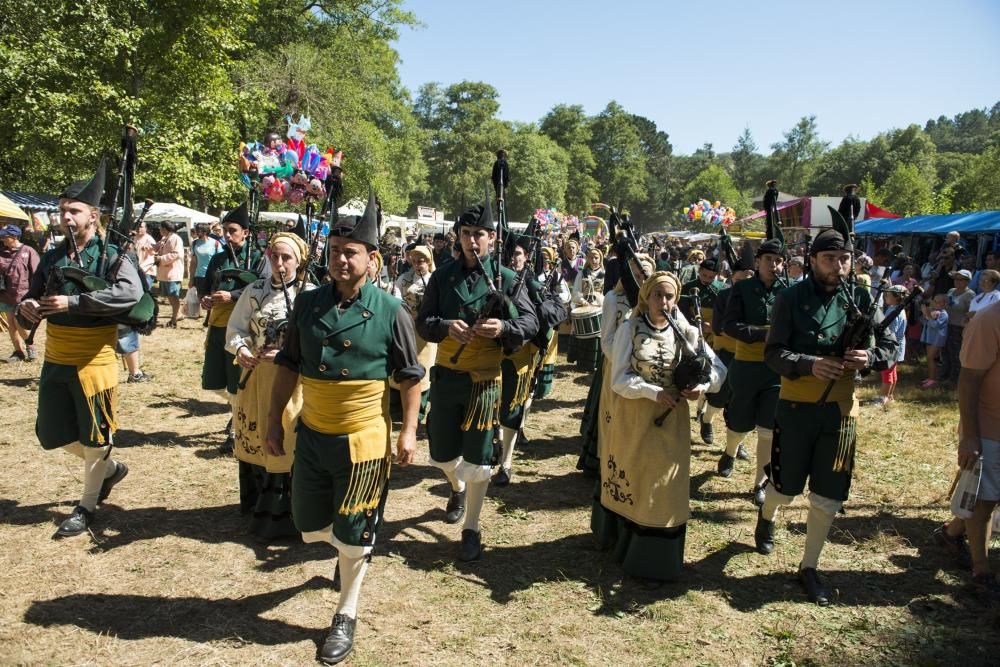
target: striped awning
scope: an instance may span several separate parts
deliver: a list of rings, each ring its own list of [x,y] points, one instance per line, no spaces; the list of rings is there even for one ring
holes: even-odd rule
[[[51,195],[10,191],[0,191],[0,193],[6,197],[24,211],[31,212],[41,211],[44,212],[58,212],[58,197]]]
[[[27,213],[26,213],[7,197],[0,193],[0,223],[5,224],[21,224],[30,223],[30,219]]]

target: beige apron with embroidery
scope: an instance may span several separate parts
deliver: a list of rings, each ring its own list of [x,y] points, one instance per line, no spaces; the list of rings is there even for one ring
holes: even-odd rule
[[[641,526],[656,528],[668,528],[682,525],[689,520],[690,472],[691,443],[688,402],[681,399],[660,427],[653,422],[666,408],[646,398],[630,399],[618,395],[611,403],[610,421],[601,435],[600,447],[601,463],[601,503],[607,509]],[[678,361],[673,331],[656,332],[637,317],[634,321],[632,368],[649,383],[667,387],[676,395],[676,389],[672,387],[673,368]]]

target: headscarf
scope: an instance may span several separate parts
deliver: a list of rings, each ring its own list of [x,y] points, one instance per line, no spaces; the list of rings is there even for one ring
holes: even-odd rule
[[[551,247],[547,246],[542,248],[542,253],[546,262],[553,264],[555,264],[558,258],[556,250]]]
[[[637,305],[638,310],[644,314],[648,314],[648,308],[647,301],[652,290],[657,284],[664,283],[669,283],[673,285],[675,289],[675,295],[679,295],[681,290],[681,286],[678,278],[671,273],[666,271],[660,271],[655,273],[648,279],[643,284],[640,289]]]
[[[418,245],[409,250],[410,255],[417,254],[425,258],[429,264],[429,272],[435,271],[435,266],[433,254],[425,245]]]
[[[371,260],[375,265],[375,279],[377,282],[380,278],[384,262],[380,252],[375,252],[373,259]]]
[[[705,253],[698,249],[692,249],[689,253],[686,260],[690,263],[698,262],[699,263],[705,259]]]
[[[569,260],[574,259],[577,255],[579,251],[580,246],[579,242],[574,239],[567,239],[564,243],[562,248],[563,252],[563,257]],[[566,251],[571,246],[575,248],[571,253],[568,257]]]
[[[593,247],[588,250],[587,255],[587,268],[590,268],[590,264],[589,259],[591,254],[597,254],[599,258],[598,268],[593,270],[598,270],[603,267],[604,255],[603,251],[596,247]]]
[[[269,252],[277,243],[283,243],[289,247],[296,258],[298,267],[295,275],[300,279],[305,269],[304,259],[308,252],[308,248],[303,240],[295,234],[288,232],[278,232],[271,236],[268,242],[268,248]]]

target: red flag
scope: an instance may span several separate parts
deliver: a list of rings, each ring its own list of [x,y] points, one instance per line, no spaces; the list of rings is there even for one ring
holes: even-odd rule
[[[903,217],[874,205],[866,200],[865,209],[865,219],[876,218],[900,218]]]

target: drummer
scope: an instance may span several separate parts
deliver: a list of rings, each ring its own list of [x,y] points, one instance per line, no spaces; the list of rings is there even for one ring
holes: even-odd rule
[[[578,272],[573,284],[572,294],[573,310],[571,314],[576,342],[576,353],[577,370],[590,373],[595,372],[600,354],[600,319],[604,296],[604,282],[605,270],[603,264],[604,255],[600,249],[593,247],[588,251],[584,268]]]

